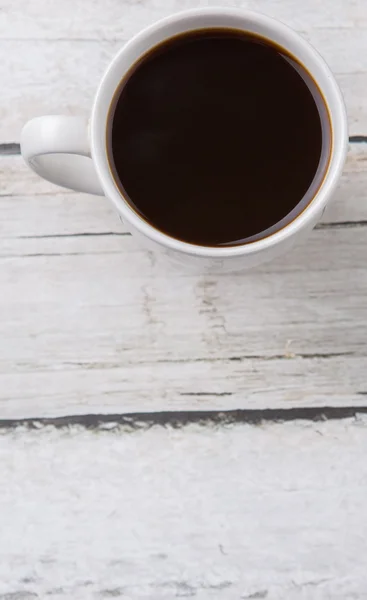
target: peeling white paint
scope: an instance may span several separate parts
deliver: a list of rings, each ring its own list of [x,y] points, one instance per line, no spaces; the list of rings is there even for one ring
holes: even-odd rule
[[[0,489],[0,599],[54,598],[86,599],[116,597],[160,599],[192,596],[201,600],[253,598],[272,600],[363,599],[367,589],[365,562],[367,547],[367,516],[365,508],[367,493],[367,422],[365,418],[349,420],[315,423],[299,422],[253,426],[240,425],[223,428],[189,426],[179,430],[157,427],[142,432],[126,433],[122,427],[112,431],[86,431],[81,428],[4,431],[0,436],[1,481]]]

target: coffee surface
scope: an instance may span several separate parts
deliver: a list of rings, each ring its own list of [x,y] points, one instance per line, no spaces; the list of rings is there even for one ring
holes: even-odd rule
[[[206,246],[237,245],[254,236],[263,237],[267,230],[285,218],[304,198],[318,170],[323,144],[323,135],[316,88],[306,70],[276,46],[261,38],[233,30],[203,30],[174,37],[153,49],[136,64],[122,83],[116,97],[109,143],[110,161],[118,186],[136,212],[157,229],[179,240]]]

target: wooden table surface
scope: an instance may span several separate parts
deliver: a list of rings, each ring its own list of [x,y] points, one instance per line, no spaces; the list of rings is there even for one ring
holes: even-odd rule
[[[188,596],[200,599],[367,599],[365,558],[367,550],[367,419],[360,414],[367,411],[367,10],[366,0],[250,0],[202,2],[191,0],[0,0],[1,93],[0,98],[0,404],[0,600],[125,597],[158,599]],[[46,114],[88,115],[100,77],[119,47],[145,26],[180,9],[211,4],[244,6],[269,14],[294,27],[320,51],[333,70],[345,96],[351,137],[347,165],[334,201],[313,233],[292,254],[242,275],[195,275],[169,267],[159,256],[145,250],[124,229],[107,199],[65,191],[39,179],[25,167],[19,153],[20,129],[30,117]],[[275,148],[264,139],[264,153]]]

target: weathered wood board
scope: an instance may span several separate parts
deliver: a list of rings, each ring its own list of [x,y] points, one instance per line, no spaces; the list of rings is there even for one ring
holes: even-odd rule
[[[0,349],[0,413],[3,418],[58,416],[70,414],[176,410],[215,410],[365,405],[367,388],[367,288],[366,265],[367,255],[366,144],[352,144],[344,175],[336,197],[317,229],[289,255],[252,272],[229,276],[202,276],[175,270],[161,258],[141,248],[122,226],[106,199],[62,191],[29,173],[19,156],[5,156],[0,159],[3,218],[0,227],[1,340]]]
[[[219,599],[314,600],[361,600],[366,597],[367,581],[365,562],[367,543],[366,487],[367,483],[367,439],[365,418],[317,423],[297,422],[256,426],[240,425],[224,428],[191,426],[179,429],[157,427],[132,433],[119,428],[86,432],[79,428],[64,430],[45,428],[29,432],[21,429],[0,434],[0,457],[2,468],[0,487],[0,599],[19,600],[77,598],[81,600],[116,598],[160,600],[187,597],[203,600]]]

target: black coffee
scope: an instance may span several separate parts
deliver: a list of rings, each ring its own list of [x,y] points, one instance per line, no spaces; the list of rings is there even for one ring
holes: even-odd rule
[[[231,29],[211,29],[180,35],[154,48],[135,65],[121,84],[112,105],[112,130],[109,134],[110,161],[118,186],[136,212],[157,229],[179,240],[206,246],[236,245],[263,237],[284,223],[284,219],[292,220],[311,199],[321,182],[326,169],[330,144],[330,128],[324,102],[316,85],[306,70],[279,47],[262,38]]]

